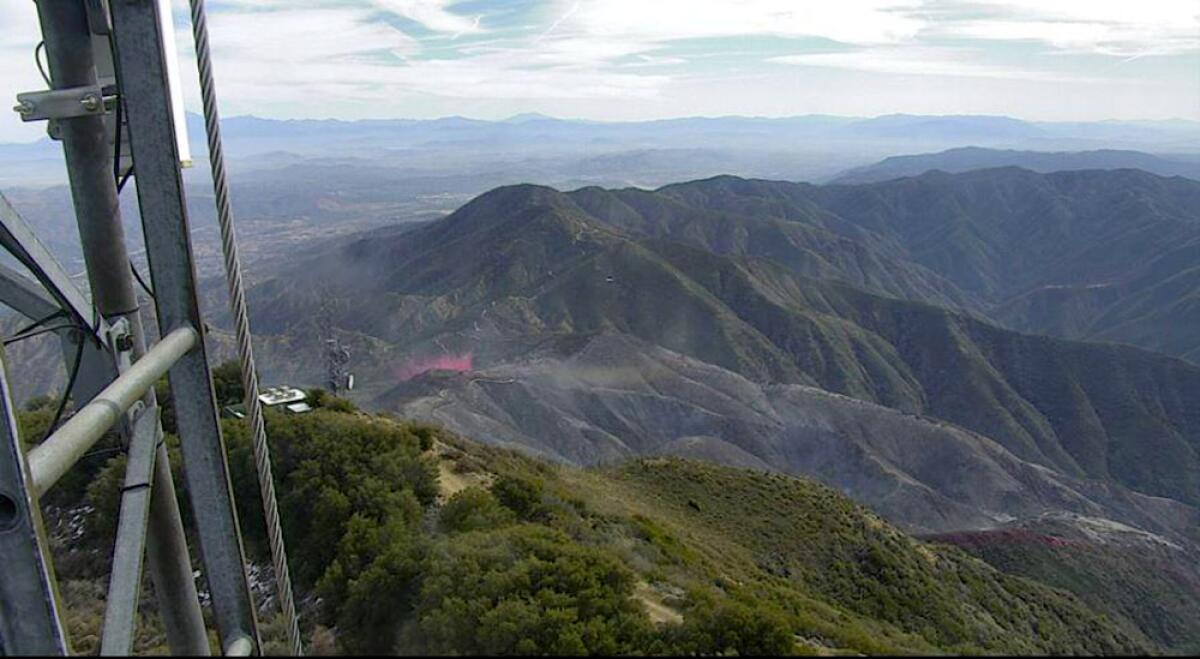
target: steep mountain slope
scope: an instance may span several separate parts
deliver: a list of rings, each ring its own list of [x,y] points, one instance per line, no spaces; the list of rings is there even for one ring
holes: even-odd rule
[[[922,265],[953,283],[966,295],[983,301],[983,309],[1012,327],[1039,332],[1063,331],[1068,338],[1127,342],[1181,356],[1192,355],[1200,345],[1200,333],[1194,330],[1196,279],[1193,269],[1200,264],[1200,182],[1179,178],[1163,178],[1134,170],[1058,172],[1042,175],[1013,167],[953,175],[937,172],[875,184],[816,186],[725,177],[669,186],[658,192],[699,208],[782,218],[820,226],[823,212],[902,246],[898,255]],[[1172,332],[1160,331],[1169,320]]]
[[[993,440],[931,418],[919,417],[807,386],[756,384],[732,372],[618,335],[600,335],[566,360],[541,359],[525,364],[503,365],[467,373],[432,372],[396,386],[378,402],[406,417],[435,421],[465,436],[478,437],[578,464],[608,463],[646,454],[673,454],[812,477],[829,484],[912,531],[981,528],[1055,509],[1108,517],[1171,535],[1184,534],[1200,522],[1197,511],[1168,500],[1140,495],[1093,480],[1076,479],[1020,459]]]
[[[773,380],[798,381],[806,379],[767,339],[727,310],[714,298],[645,247],[590,219],[556,191],[532,187],[505,188],[480,198],[442,222],[411,232],[394,241],[362,241],[332,256],[307,263],[294,276],[276,280],[257,291],[257,326],[273,332],[287,332],[287,323],[305,319],[299,312],[319,289],[356,311],[342,325],[384,340],[411,346],[434,342],[474,350],[477,358],[492,360],[525,354],[541,344],[603,330],[626,332],[686,353],[705,353],[711,361]],[[658,315],[663,299],[675,300],[670,319]],[[372,300],[365,308],[355,301]]]
[[[964,289],[996,302],[1041,285],[1093,283],[1098,278],[1113,277],[1180,244],[1182,238],[1194,236],[1200,221],[1193,210],[1200,197],[1200,183],[1182,179],[1165,179],[1134,170],[1036,173],[1012,167],[953,175],[934,171],[918,177],[858,186],[815,186],[724,177],[669,186],[659,192],[704,208],[763,214],[809,222],[814,207],[888,238],[908,249],[911,258],[948,278]]]
[[[325,298],[348,310],[341,325],[413,355],[466,354],[475,366],[570,356],[598,333],[625,334],[763,383],[806,384],[899,409],[941,418],[988,437],[1020,459],[1072,478],[1095,479],[1194,504],[1200,501],[1200,367],[1130,348],[1079,344],[1012,333],[937,307],[869,294],[843,284],[800,277],[792,269],[765,259],[722,255],[676,242],[644,239],[595,218],[566,196],[545,188],[521,186],[486,194],[446,219],[386,240],[364,240],[301,264],[293,273],[255,290],[256,327],[286,334],[291,323],[308,321],[303,311]],[[791,193],[812,191],[764,183],[723,180],[671,189],[668,196],[694,197],[703,192],[712,206],[757,204],[753,195],[737,194],[742,186],[783,192],[769,201],[794,207]],[[429,368],[365,364],[364,379],[401,381]]]
[[[828,186],[815,192],[822,206],[859,225],[887,234],[911,248],[914,258],[966,288],[999,300],[1035,287],[1056,284],[1086,284],[1110,281],[1179,244],[1182,238],[1194,236],[1200,225],[1195,209],[1200,197],[1200,183],[1184,179],[1166,179],[1133,170],[1063,172],[1041,175],[1017,169],[982,170],[955,176],[937,173],[864,187]]]
[[[1194,570],[1196,557],[1177,545],[1162,538],[1104,520],[1065,515],[1053,515],[987,531],[948,534],[930,537],[930,541],[954,545],[986,561],[999,570],[1029,578],[1071,592],[1097,610],[1105,612],[1131,630],[1138,630],[1154,643],[1192,653],[1200,648],[1200,583]]]
[[[21,377],[13,377],[11,383],[13,399],[20,405],[31,398],[61,389],[65,383],[67,375],[62,343],[54,334],[30,337],[4,346],[4,357],[11,370],[21,365]],[[0,336],[7,338],[27,329],[32,321],[6,308],[0,308]],[[44,368],[23,368],[28,365],[44,366]]]
[[[1200,180],[1200,163],[1163,157],[1143,152],[1111,149],[1087,151],[1055,152],[1023,151],[974,147],[961,147],[940,152],[889,157],[877,163],[849,170],[835,177],[832,182],[842,184],[872,183],[904,177],[918,176],[931,170],[958,173],[979,169],[1015,166],[1041,173],[1075,170],[1137,169],[1161,176],[1181,176]]]
[[[913,543],[884,522],[823,487],[777,475],[759,474],[676,460],[645,460],[602,472],[602,479],[570,478],[609,509],[654,516],[672,536],[700,549],[701,555],[733,571],[738,562],[749,561],[781,582],[800,588],[825,601],[860,615],[886,621],[913,635],[962,653],[974,644],[995,651],[1008,644],[1016,653],[1027,652],[1024,630],[1030,615],[1039,621],[1031,625],[1039,652],[1055,653],[1069,650],[1054,639],[1080,626],[1097,634],[1090,652],[1108,652],[1106,645],[1123,643],[1108,620],[1099,621],[1086,612],[1077,621],[1067,617],[1070,599],[1062,600],[1030,581],[997,578],[957,553]],[[788,606],[786,598],[773,597],[763,581],[756,583],[759,597]]]
[[[721,255],[763,258],[779,263],[799,274],[817,278],[839,280],[863,289],[888,295],[954,307],[975,307],[979,302],[962,292],[951,282],[906,258],[902,247],[897,243],[847,222],[812,205],[808,205],[796,211],[805,221],[794,221],[794,216],[777,217],[754,211],[741,214],[707,210],[704,206],[688,205],[664,195],[636,189],[608,191],[593,187],[567,193],[571,200],[595,218],[636,236],[685,244]]]
[[[1106,341],[1121,341],[1149,347],[1200,363],[1200,345],[1195,337],[1200,321],[1200,237],[1193,237],[1168,248],[1115,282],[1056,287],[1041,287],[1007,301],[991,311],[995,318],[1016,329],[1045,332],[1067,337]]]

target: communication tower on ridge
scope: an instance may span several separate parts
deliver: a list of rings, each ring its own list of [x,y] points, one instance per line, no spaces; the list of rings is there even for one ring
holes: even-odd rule
[[[322,341],[324,352],[324,360],[326,371],[326,385],[329,391],[336,396],[353,389],[354,377],[349,371],[350,351],[337,336],[334,328],[333,317],[333,306],[328,296],[323,296],[319,316],[319,330],[318,334]]]

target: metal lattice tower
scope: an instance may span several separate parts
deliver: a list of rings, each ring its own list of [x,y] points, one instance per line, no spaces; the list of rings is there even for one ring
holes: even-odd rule
[[[318,316],[318,334],[323,346],[323,356],[326,369],[326,385],[329,391],[335,395],[339,395],[352,388],[353,384],[352,376],[349,371],[350,353],[349,348],[344,345],[336,334],[334,326],[334,306],[330,295],[323,294]]]
[[[28,270],[32,278],[0,264],[0,301],[59,335],[70,378],[68,392],[79,411],[28,452],[17,431],[8,364],[0,353],[0,654],[66,654],[70,651],[38,500],[109,430],[118,430],[128,457],[101,642],[101,654],[128,654],[132,651],[143,564],[149,571],[172,654],[208,655],[210,648],[163,438],[153,383],[166,374],[172,390],[186,483],[221,653],[232,655],[260,654],[261,646],[205,345],[205,327],[200,314],[175,121],[179,108],[171,99],[172,42],[163,35],[171,20],[168,3],[149,0],[36,0],[52,89],[19,95],[16,109],[25,121],[48,121],[50,137],[62,142],[91,294],[79,290],[30,228],[0,195],[0,244]],[[118,203],[119,186],[131,173],[135,178],[160,339],[147,348]],[[193,0],[194,13],[203,19],[203,3]]]

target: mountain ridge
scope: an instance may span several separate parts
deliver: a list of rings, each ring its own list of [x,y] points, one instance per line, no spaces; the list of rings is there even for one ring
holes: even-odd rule
[[[380,364],[359,377],[387,380],[386,362],[404,354],[471,354],[477,371],[491,365],[568,358],[598,334],[617,333],[694,358],[758,382],[815,386],[906,411],[941,418],[994,440],[1019,459],[1076,479],[1091,479],[1195,504],[1200,498],[1197,463],[1200,424],[1194,392],[1200,391],[1200,369],[1186,362],[1127,347],[1085,344],[1013,333],[941,307],[858,290],[844,282],[807,278],[786,265],[763,256],[716,253],[699,242],[684,243],[635,235],[584,211],[571,197],[542,187],[511,187],[481,197],[449,217],[389,239],[351,246],[341,254],[299,266],[292,281],[277,280],[256,292],[253,307],[270,322],[255,325],[284,333],[288,299],[307,303],[302,287],[338,283],[335,272],[354,272],[331,297],[356,314],[343,328],[392,345],[369,355]],[[744,207],[756,199],[728,186],[781,194],[798,218],[812,212],[799,201],[825,193],[812,187],[725,179],[669,187],[657,193],[677,200],[710,185],[727,206]],[[1020,182],[1039,175],[1020,170],[967,175],[968,181],[990,176]],[[369,310],[353,303],[365,290],[374,293]],[[502,419],[521,408],[500,406],[492,409]],[[613,441],[597,436],[598,447]]]
[[[1119,169],[1137,169],[1162,176],[1182,176],[1200,180],[1200,163],[1172,159],[1139,151],[1116,149],[1102,149],[1070,152],[1026,151],[1010,149],[994,149],[969,146],[955,148],[935,153],[892,156],[873,164],[853,168],[833,177],[829,183],[848,184],[875,183],[897,178],[918,176],[932,170],[955,173],[1006,166],[1016,166],[1041,173],[1068,170]]]
[[[814,207],[879,236],[882,244],[899,244],[896,257],[912,261],[954,284],[964,295],[981,301],[968,307],[1022,331],[1060,332],[1067,338],[1127,342],[1181,356],[1194,354],[1200,346],[1200,333],[1188,332],[1188,321],[1200,313],[1195,304],[1178,308],[1179,299],[1189,299],[1196,287],[1177,289],[1196,279],[1194,268],[1200,248],[1200,183],[1184,178],[1165,178],[1134,170],[1056,172],[1042,174],[1012,167],[953,174],[938,172],[873,184],[821,186],[723,177],[663,187],[659,192],[729,212],[754,212],[814,224]],[[1039,301],[1039,291],[1065,291],[1073,291],[1080,302],[1056,308]],[[1123,298],[1107,305],[1088,301],[1100,285],[1121,289]],[[1159,331],[1167,319],[1177,331],[1167,337]],[[1168,281],[1174,282],[1175,290],[1161,288]]]

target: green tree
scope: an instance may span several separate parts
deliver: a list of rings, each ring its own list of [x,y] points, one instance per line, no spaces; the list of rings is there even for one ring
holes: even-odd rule
[[[703,655],[773,656],[796,654],[794,635],[784,616],[764,606],[751,607],[735,601],[725,600],[718,602],[706,598],[696,604],[687,612],[683,625],[669,632],[672,648],[678,654]]]
[[[492,493],[499,502],[522,519],[528,520],[533,518],[540,510],[542,503],[543,486],[541,482],[526,478],[508,475],[503,475],[496,480],[490,488]]]
[[[512,523],[516,520],[513,512],[502,506],[490,492],[477,487],[469,487],[455,494],[442,508],[439,515],[439,526],[444,531],[454,533],[498,528]]]
[[[87,502],[95,509],[93,515],[88,523],[89,527],[88,542],[97,542],[97,546],[110,546],[114,539],[118,520],[122,487],[124,482],[127,462],[126,455],[121,454],[109,459],[105,465],[87,486],[86,491]]]
[[[319,409],[326,409],[337,412],[346,413],[351,413],[359,411],[359,408],[353,403],[347,399],[336,396],[324,389],[318,388],[306,389],[307,401],[312,408]]]
[[[481,654],[626,654],[644,651],[656,634],[640,604],[632,598],[634,576],[609,553],[572,542],[565,534],[540,526],[524,524],[498,530],[468,532],[439,543],[431,552],[413,619],[404,627],[398,647],[405,652]]]
[[[211,373],[216,399],[219,406],[226,406],[244,402],[245,392],[241,377],[241,368],[239,362],[235,360],[228,360],[211,369]]]
[[[271,440],[276,471],[282,481],[280,507],[290,547],[295,547],[298,580],[313,584],[336,557],[338,544],[351,517],[357,514],[381,524],[397,515],[411,523],[421,517],[421,507],[431,505],[438,495],[437,472],[431,459],[421,453],[419,439],[404,425],[366,417],[319,410],[303,415],[267,414],[268,434]]]

